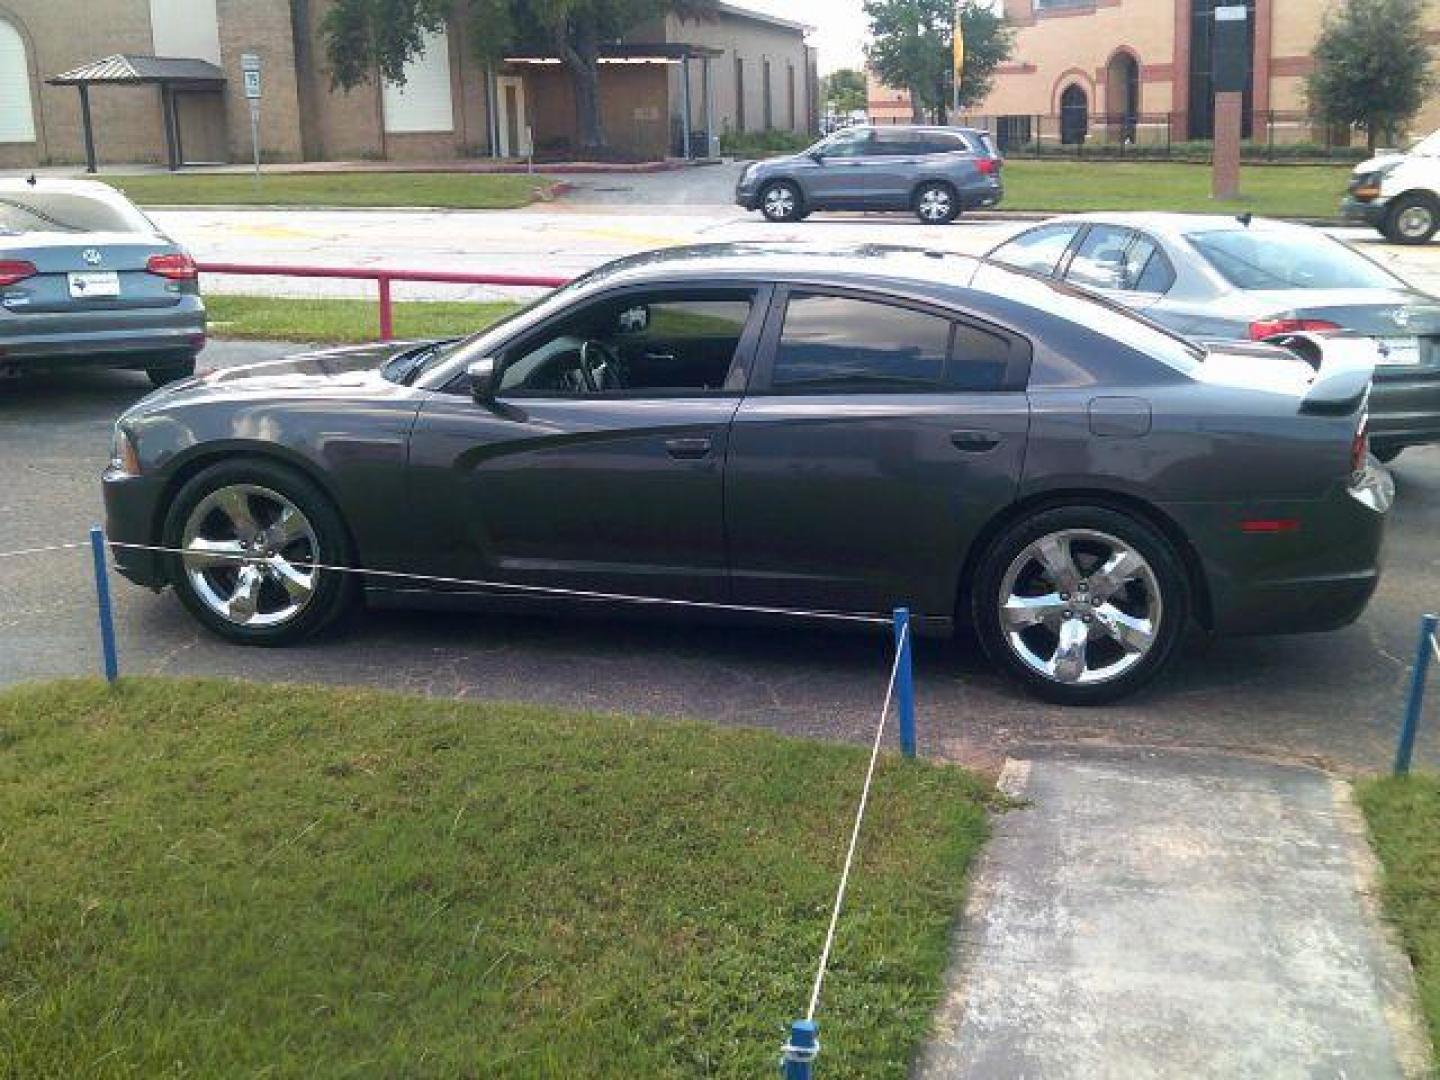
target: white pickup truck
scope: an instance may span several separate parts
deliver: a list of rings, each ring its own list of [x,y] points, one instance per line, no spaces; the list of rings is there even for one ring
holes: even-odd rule
[[[1348,221],[1362,222],[1376,228],[1389,240],[1406,245],[1427,243],[1440,228],[1440,130],[1412,146],[1408,152],[1385,150],[1356,166],[1341,206],[1342,216]]]

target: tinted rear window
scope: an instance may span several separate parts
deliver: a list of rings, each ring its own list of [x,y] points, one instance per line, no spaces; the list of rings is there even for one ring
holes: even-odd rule
[[[835,296],[796,294],[789,299],[771,381],[776,389],[803,392],[830,390],[921,391],[938,388],[943,384],[951,337],[951,322],[941,317],[888,304]]]
[[[36,191],[23,193],[7,192],[0,195],[0,231],[12,234],[32,232],[150,232],[154,228],[138,210],[122,202],[100,199],[77,193]]]
[[[1208,263],[1235,287],[1245,290],[1392,288],[1400,286],[1401,282],[1339,241],[1320,233],[1311,234],[1264,230],[1237,230],[1188,233],[1186,238]]]

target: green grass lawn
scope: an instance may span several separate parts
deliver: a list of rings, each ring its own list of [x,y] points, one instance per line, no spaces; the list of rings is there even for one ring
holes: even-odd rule
[[[122,190],[133,201],[142,205],[200,205],[249,204],[294,206],[411,206],[474,209],[512,209],[534,202],[537,191],[553,182],[545,176],[518,174],[434,173],[267,173],[257,182],[251,174],[215,174],[201,175],[181,173],[106,177],[104,181]]]
[[[1211,172],[1209,165],[1153,163],[1088,163],[1072,161],[1037,161],[1018,158],[1006,161],[1004,209],[1076,212],[1099,210],[1166,210],[1200,212],[1238,212],[1243,209],[1270,216],[1336,218],[1351,166],[1250,166],[1242,169],[1241,201],[1220,203],[1210,198]]]
[[[1384,868],[1384,897],[1386,910],[1400,930],[1418,977],[1421,1001],[1436,1051],[1440,1055],[1440,776],[1415,777],[1372,781],[1359,785],[1359,799],[1370,826],[1373,845]]]
[[[719,727],[342,691],[141,678],[108,688],[85,680],[0,692],[0,1071],[9,1076],[201,1076],[672,1077],[772,1075],[786,1023],[803,1011],[868,751]],[[966,868],[985,836],[987,788],[962,770],[888,758],[881,767],[821,1012],[826,1077],[902,1077],[935,1007]]]
[[[350,299],[296,299],[214,294],[205,297],[210,333],[217,338],[236,338],[343,344],[378,340],[378,306],[376,300]],[[513,302],[435,302],[396,302],[393,313],[395,335],[400,339],[462,336],[477,331],[516,309]]]

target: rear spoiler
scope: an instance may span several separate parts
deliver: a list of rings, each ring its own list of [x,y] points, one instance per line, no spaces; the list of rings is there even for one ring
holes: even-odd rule
[[[1375,367],[1380,358],[1379,348],[1373,339],[1353,334],[1313,332],[1299,332],[1282,335],[1267,340],[1297,354],[1315,369],[1316,374],[1302,401],[1300,412],[1347,415],[1363,403],[1369,392]]]

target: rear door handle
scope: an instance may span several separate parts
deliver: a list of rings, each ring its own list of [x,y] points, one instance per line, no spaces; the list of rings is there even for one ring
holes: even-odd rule
[[[971,453],[983,453],[992,450],[1000,444],[1002,437],[997,431],[963,429],[951,432],[950,439],[953,446],[962,452]]]
[[[707,437],[682,437],[666,440],[664,445],[667,451],[672,458],[684,460],[694,460],[703,458],[709,454],[712,448],[712,440]]]

